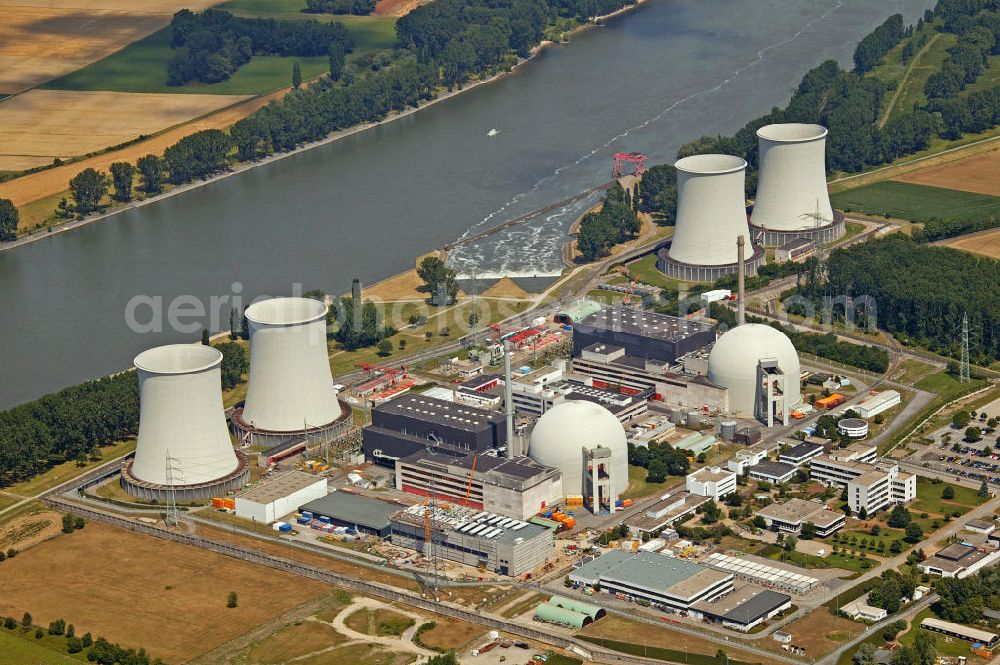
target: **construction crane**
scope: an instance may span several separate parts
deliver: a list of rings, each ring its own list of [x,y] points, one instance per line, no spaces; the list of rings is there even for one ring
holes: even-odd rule
[[[472,463],[467,486],[467,490],[463,502],[462,506],[468,507],[468,503],[471,492],[472,485],[476,464],[478,454],[476,452],[473,457]]]
[[[623,300],[623,304],[627,305],[631,304],[631,298],[633,294],[634,290],[638,283],[640,279],[636,278],[632,281],[631,281],[625,293]]]

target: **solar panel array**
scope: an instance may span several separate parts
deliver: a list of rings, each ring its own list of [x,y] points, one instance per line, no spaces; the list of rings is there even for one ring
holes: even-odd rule
[[[738,577],[760,583],[766,586],[778,588],[799,594],[805,594],[819,584],[819,579],[747,559],[716,553],[711,553],[705,562],[710,566],[733,574]]]

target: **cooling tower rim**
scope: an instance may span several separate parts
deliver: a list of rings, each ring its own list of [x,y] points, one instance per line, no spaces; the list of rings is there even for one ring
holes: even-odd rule
[[[774,143],[806,143],[825,139],[828,133],[828,129],[821,125],[805,123],[777,123],[763,126],[757,130],[757,138]]]
[[[255,302],[245,309],[245,315],[250,322],[260,325],[269,326],[287,326],[300,325],[313,322],[318,320],[325,319],[328,309],[325,303],[311,298],[291,297],[280,297]]]
[[[701,154],[685,157],[676,161],[674,165],[676,170],[695,175],[719,175],[744,171],[747,167],[747,162],[742,158],[736,156],[723,154]]]
[[[199,373],[219,366],[223,358],[223,354],[216,348],[200,344],[174,344],[155,347],[142,352],[136,356],[133,362],[137,369],[151,374],[164,375],[178,375]]]

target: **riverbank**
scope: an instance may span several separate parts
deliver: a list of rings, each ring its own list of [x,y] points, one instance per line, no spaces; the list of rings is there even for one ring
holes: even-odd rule
[[[0,252],[11,250],[112,217],[123,212],[161,201],[241,173],[248,170],[262,166],[305,152],[395,121],[485,84],[492,83],[515,73],[545,49],[555,45],[551,40],[544,40],[532,49],[528,57],[519,59],[510,69],[493,75],[487,78],[470,82],[463,87],[449,91],[441,91],[432,99],[398,112],[393,112],[379,121],[364,123],[331,134],[319,140],[305,144],[291,151],[275,154],[256,161],[237,163],[226,171],[205,179],[177,186],[161,194],[112,208],[99,214],[58,223],[8,242],[0,243]],[[570,35],[595,27],[608,20],[634,10],[648,0],[636,0],[634,4],[629,5],[607,15],[596,17],[565,34]],[[119,161],[113,153],[107,153],[104,157],[113,161]],[[46,194],[51,196],[63,193],[63,189]],[[6,184],[17,183],[16,178]]]

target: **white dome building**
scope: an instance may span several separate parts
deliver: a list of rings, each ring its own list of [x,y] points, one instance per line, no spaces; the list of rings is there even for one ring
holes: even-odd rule
[[[734,328],[723,334],[715,344],[709,356],[707,377],[711,382],[729,389],[729,411],[739,417],[761,417],[771,423],[775,408],[766,409],[761,406],[770,384],[774,382],[771,401],[776,403],[786,421],[792,407],[801,403],[799,358],[791,340],[784,334],[771,326],[760,324],[745,324]],[[766,385],[764,380],[765,376],[769,377]]]
[[[596,403],[582,400],[571,400],[556,405],[547,411],[536,423],[529,440],[528,456],[540,464],[560,469],[563,491],[567,496],[580,495],[587,497],[598,494],[602,502],[607,501],[613,510],[615,500],[628,487],[628,456],[626,436],[623,426],[610,411]],[[593,464],[603,465],[608,472],[603,478],[599,473],[597,478],[598,492],[593,491],[591,482],[585,476],[585,470]],[[585,449],[590,451],[589,459]]]

